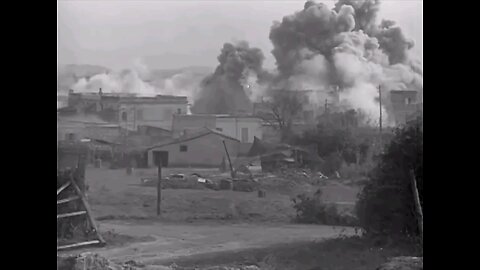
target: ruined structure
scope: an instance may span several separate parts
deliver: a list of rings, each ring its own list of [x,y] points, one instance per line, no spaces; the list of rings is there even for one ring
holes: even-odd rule
[[[419,91],[409,90],[395,90],[390,92],[390,107],[391,111],[392,119],[395,125],[399,125],[404,124],[410,120],[414,116],[421,112],[422,106],[420,100],[420,96]]]

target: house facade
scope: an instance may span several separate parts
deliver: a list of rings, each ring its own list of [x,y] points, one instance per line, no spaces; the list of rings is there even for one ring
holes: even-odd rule
[[[101,120],[94,116],[74,116],[63,117],[61,116],[57,117],[57,139],[60,141],[78,141],[87,138],[91,138],[108,141],[115,141],[120,135],[120,128],[117,124],[113,124],[105,122]]]
[[[171,130],[173,117],[176,114],[186,114],[188,105],[187,97],[177,96],[166,96],[160,95],[155,97],[141,97],[126,99],[120,102],[119,115],[119,125],[124,129],[134,131],[138,130],[138,126],[151,126]]]
[[[237,139],[242,143],[253,143],[254,137],[263,138],[262,127],[262,121],[260,118],[252,116],[239,116],[221,115],[216,116],[216,130],[217,130],[227,135]]]
[[[203,128],[216,129],[216,116],[208,114],[174,114],[172,122],[172,137],[176,138],[180,137],[186,134],[191,133]]]
[[[220,167],[223,162],[228,162],[225,150],[225,145],[232,161],[237,157],[240,141],[217,131],[205,128],[200,131],[193,134],[189,134],[176,139],[148,148],[148,164],[150,167],[157,166],[161,159],[163,166],[170,167]]]

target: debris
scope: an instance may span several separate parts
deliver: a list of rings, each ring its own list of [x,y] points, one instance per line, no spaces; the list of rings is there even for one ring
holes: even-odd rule
[[[228,179],[222,179],[220,183],[220,189],[223,190],[232,190],[233,186],[233,184],[232,180]]]
[[[172,174],[168,177],[167,178],[167,179],[172,180],[186,180],[186,178],[184,174]]]
[[[423,270],[423,257],[396,257],[391,259],[386,263],[380,266],[377,270]]]
[[[323,174],[319,171],[318,170],[317,175],[322,179],[328,179],[328,177]]]

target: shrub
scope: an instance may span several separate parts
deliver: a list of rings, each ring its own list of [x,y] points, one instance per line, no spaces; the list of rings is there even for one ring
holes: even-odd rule
[[[342,165],[342,158],[340,154],[341,153],[336,152],[327,156],[321,167],[321,169],[322,173],[327,174],[325,175],[331,176],[335,174],[335,172],[339,171]]]
[[[420,197],[421,206],[423,207],[423,132],[420,118],[417,121],[406,126],[396,129],[394,137],[386,147],[384,152],[379,156],[378,163],[374,169],[370,172],[370,180],[359,195],[359,199],[356,208],[357,214],[361,226],[367,234],[373,234],[381,236],[398,236],[403,237],[418,236],[419,232],[415,212],[415,207],[411,184],[411,171],[412,169],[417,181],[417,185]]]
[[[296,221],[300,223],[317,224],[331,225],[348,226],[356,226],[356,219],[350,216],[344,216],[339,214],[337,209],[335,205],[327,204],[321,200],[322,191],[320,189],[312,195],[300,194],[296,198],[292,199],[296,213]]]

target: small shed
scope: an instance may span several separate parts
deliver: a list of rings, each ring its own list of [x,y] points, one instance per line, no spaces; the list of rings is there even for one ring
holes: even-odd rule
[[[186,134],[179,138],[170,140],[148,148],[148,162],[149,166],[157,166],[161,159],[163,166],[176,167],[220,167],[223,160],[227,160],[225,149],[224,142],[228,150],[229,155],[232,160],[237,157],[240,141],[221,132],[207,128],[203,128],[198,131]]]

